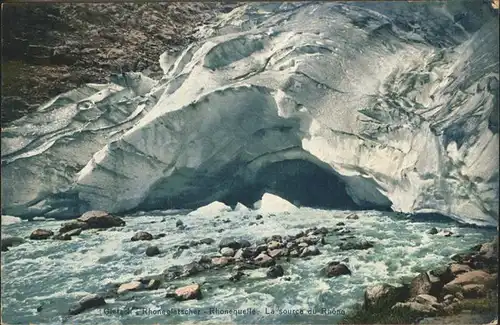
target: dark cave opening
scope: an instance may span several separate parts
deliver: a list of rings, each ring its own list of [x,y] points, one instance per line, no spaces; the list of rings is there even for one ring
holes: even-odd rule
[[[259,170],[255,178],[251,184],[246,183],[233,189],[228,195],[221,199],[223,203],[233,206],[239,202],[247,206],[251,207],[253,203],[261,199],[263,194],[267,192],[281,197],[298,206],[304,206],[313,208],[334,209],[343,209],[358,210],[363,208],[355,203],[347,193],[344,182],[336,175],[308,161],[307,160],[287,160],[273,163],[266,166]]]
[[[233,207],[239,202],[252,209],[254,202],[261,200],[264,193],[274,194],[298,206],[323,209],[348,210],[368,210],[391,211],[391,201],[381,207],[369,202],[355,202],[348,193],[344,180],[331,170],[304,159],[293,159],[275,162],[267,165],[258,170],[254,176],[246,181],[238,176],[243,166],[240,161],[228,165],[214,173],[210,173],[205,170],[177,170],[176,174],[170,176],[166,179],[162,179],[153,186],[147,198],[139,206],[128,212],[162,209],[195,209],[215,201],[220,201]],[[178,191],[179,187],[183,191]]]

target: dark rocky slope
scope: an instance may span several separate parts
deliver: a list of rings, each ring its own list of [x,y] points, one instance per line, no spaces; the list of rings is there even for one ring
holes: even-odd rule
[[[161,70],[158,61],[160,54],[167,50],[175,52],[195,39],[194,33],[197,27],[206,23],[221,12],[229,11],[236,5],[228,4],[197,2],[199,3],[152,3],[52,4],[7,4],[2,7],[3,32],[2,39],[2,126],[11,121],[21,117],[32,111],[49,98],[89,82],[96,83],[106,83],[111,72],[130,71],[142,71],[152,77],[159,75]]]

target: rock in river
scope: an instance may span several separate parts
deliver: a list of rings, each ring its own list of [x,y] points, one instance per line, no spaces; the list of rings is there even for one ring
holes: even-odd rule
[[[175,299],[180,301],[184,300],[197,299],[201,299],[202,297],[201,289],[199,284],[193,284],[184,287],[178,288],[175,292]]]
[[[160,254],[160,251],[158,247],[156,246],[149,246],[146,250],[146,255],[150,257],[155,256]]]
[[[307,246],[302,251],[301,250],[300,257],[304,257],[311,256],[319,255],[320,253],[319,249],[315,246]]]
[[[236,250],[242,247],[241,243],[237,240],[233,238],[224,238],[220,241],[219,246],[220,250],[221,249],[225,247],[228,247],[233,249]]]
[[[280,277],[284,275],[284,271],[282,266],[280,265],[274,265],[276,266],[271,266],[266,273],[266,276],[269,278],[276,278]]]
[[[122,284],[117,290],[117,294],[122,294],[131,291],[135,291],[139,290],[143,288],[143,284],[139,281],[133,281],[131,282]]]
[[[54,234],[52,231],[43,229],[38,229],[34,231],[33,231],[30,236],[30,239],[35,240],[45,240],[53,236]]]
[[[368,310],[375,310],[388,308],[394,305],[395,303],[405,301],[409,296],[409,292],[407,287],[397,287],[387,284],[379,284],[367,288],[364,295],[364,308]]]
[[[264,253],[262,253],[255,257],[254,262],[257,265],[261,267],[266,267],[271,266],[275,264],[275,262],[271,257]]]
[[[7,237],[1,239],[1,251],[8,251],[8,248],[11,247],[19,245],[25,242],[25,241],[23,238],[19,237]]]
[[[141,241],[145,240],[150,241],[148,240],[153,240],[153,236],[150,233],[142,231],[140,231],[135,234],[134,235],[131,239],[131,241]]]
[[[94,308],[105,305],[106,303],[103,297],[99,296],[100,295],[91,294],[81,299],[76,307],[70,309],[69,312],[70,315],[75,315],[81,313],[86,310]]]
[[[125,221],[120,218],[114,216],[104,211],[88,211],[76,220],[78,221],[85,222],[88,228],[95,229],[103,229],[115,227],[120,227],[125,225]]]
[[[61,228],[59,229],[59,233],[65,233],[74,230],[84,230],[88,228],[88,224],[87,223],[82,221],[75,220],[73,221],[67,222],[61,225]]]
[[[343,275],[351,275],[351,272],[346,265],[336,261],[332,261],[323,269],[323,273],[328,277],[335,277]]]
[[[229,247],[223,247],[220,251],[221,255],[227,257],[233,257],[235,254],[235,250]]]
[[[340,244],[339,247],[342,250],[361,250],[368,249],[373,247],[373,243],[366,241],[367,240],[364,240],[360,241],[350,241],[343,243]]]

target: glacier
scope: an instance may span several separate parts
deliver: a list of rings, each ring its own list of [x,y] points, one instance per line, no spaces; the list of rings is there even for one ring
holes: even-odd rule
[[[13,216],[73,217],[89,210],[106,210],[113,213],[170,208],[196,208],[217,201],[233,206],[239,203],[249,206],[267,192],[281,197],[295,205],[335,208],[379,209],[415,213],[439,213],[462,222],[491,225],[498,221],[498,20],[494,15],[472,12],[463,20],[457,13],[456,3],[257,3],[244,5],[224,15],[216,23],[199,30],[206,35],[204,41],[193,43],[175,58],[166,53],[159,58],[165,75],[158,82],[139,73],[114,74],[110,85],[89,84],[56,97],[37,111],[2,128],[2,213]]]

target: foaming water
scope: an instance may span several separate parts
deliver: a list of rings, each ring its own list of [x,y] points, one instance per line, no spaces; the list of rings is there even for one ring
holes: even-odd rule
[[[413,221],[377,211],[356,212],[360,219],[345,219],[351,211],[330,211],[302,208],[296,211],[268,216],[255,221],[256,212],[224,212],[215,217],[194,214],[157,212],[126,217],[127,226],[122,229],[102,231],[86,231],[69,241],[28,241],[2,254],[2,290],[3,320],[10,324],[137,324],[207,322],[213,324],[222,323],[335,323],[356,303],[360,302],[366,286],[382,282],[397,284],[423,270],[442,265],[450,260],[450,256],[472,246],[493,239],[495,231],[490,229],[458,227],[453,221]],[[229,236],[255,241],[265,236],[294,234],[309,227],[334,227],[339,222],[344,222],[354,237],[375,242],[373,249],[341,251],[338,246],[340,235],[327,235],[325,246],[319,246],[322,254],[308,259],[293,259],[289,262],[279,262],[285,268],[285,278],[266,279],[266,269],[246,271],[248,276],[238,283],[229,282],[230,270],[212,271],[174,283],[180,285],[196,282],[203,283],[203,299],[198,301],[175,302],[164,298],[166,289],[128,294],[107,300],[107,307],[123,310],[130,308],[149,309],[149,314],[107,315],[105,309],[95,309],[73,317],[67,316],[68,309],[79,299],[89,293],[99,292],[113,284],[129,281],[145,275],[159,274],[170,266],[184,264],[202,256],[216,254],[218,239]],[[2,225],[2,232],[10,236],[27,236],[36,228],[57,230],[61,221],[43,220]],[[319,272],[331,260],[343,261],[352,272],[352,276],[325,278]],[[216,243],[194,247],[175,255],[177,245],[208,237],[215,239]],[[129,241],[133,234],[139,230],[167,236],[151,241]],[[426,234],[431,227],[450,230],[457,236],[448,237]],[[144,252],[152,244],[157,245],[162,253],[155,257],[147,257]],[[199,311],[199,315],[169,312],[172,308]],[[230,310],[254,310],[255,314],[226,314]],[[175,227],[178,219],[182,220],[186,228],[182,230]]]

